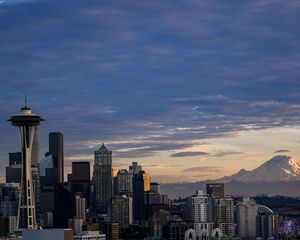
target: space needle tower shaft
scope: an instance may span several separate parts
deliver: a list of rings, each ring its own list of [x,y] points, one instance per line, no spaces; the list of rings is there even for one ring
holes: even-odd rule
[[[27,106],[27,100],[25,97],[25,107],[21,108],[21,110],[19,114],[10,117],[8,121],[10,121],[12,125],[18,127],[19,137],[21,147],[22,157],[21,187],[20,191],[19,202],[18,214],[17,219],[17,225],[19,230],[24,229],[36,229],[37,227],[36,219],[35,198],[32,176],[32,167],[31,156],[34,134],[40,122],[44,120],[43,118],[37,115],[32,113],[32,109]]]

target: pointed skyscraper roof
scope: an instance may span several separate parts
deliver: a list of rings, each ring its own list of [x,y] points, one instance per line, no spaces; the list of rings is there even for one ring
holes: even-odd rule
[[[101,146],[99,149],[100,150],[107,150],[106,146],[105,146],[103,142]]]
[[[105,143],[103,143],[100,148],[99,148],[97,152],[100,153],[98,152],[106,153],[110,153],[110,152],[106,147],[104,144]]]

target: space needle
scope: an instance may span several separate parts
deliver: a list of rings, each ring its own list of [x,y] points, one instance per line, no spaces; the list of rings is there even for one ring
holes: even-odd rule
[[[21,109],[19,114],[10,117],[8,121],[10,121],[12,125],[18,127],[19,137],[21,147],[22,157],[21,190],[20,188],[19,204],[17,220],[17,227],[19,230],[26,229],[37,229],[36,217],[35,204],[35,196],[33,188],[32,172],[31,167],[31,156],[34,134],[40,122],[44,120],[41,116],[32,113],[32,109],[27,106],[27,100],[25,96],[25,106]]]

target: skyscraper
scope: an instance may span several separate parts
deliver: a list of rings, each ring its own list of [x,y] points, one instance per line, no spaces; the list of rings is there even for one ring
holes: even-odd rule
[[[132,173],[128,172],[127,169],[123,169],[119,170],[117,175],[115,178],[115,182],[116,186],[115,186],[117,195],[118,194],[125,194],[128,196],[132,196]]]
[[[72,162],[72,181],[90,181],[90,162],[86,161],[82,161],[78,162]]]
[[[94,156],[95,156],[94,167],[93,177],[94,193],[94,211],[101,213],[108,213],[108,208],[110,204],[112,196],[112,152],[106,148],[104,144],[102,144],[98,151],[95,151]]]
[[[90,162],[86,161],[82,161],[80,162],[72,162],[72,174],[71,189],[73,193],[73,194],[80,193],[81,193],[86,200],[86,207],[89,208],[90,206],[90,193],[91,189],[90,176]]]
[[[86,221],[86,199],[78,195],[76,195],[75,198],[75,218],[78,219],[83,219],[81,220]]]
[[[18,183],[7,183],[2,186],[2,196],[0,200],[0,215],[3,216],[9,217],[12,216],[17,216],[18,206],[20,190],[20,184]]]
[[[53,167],[56,169],[57,173],[57,182],[61,183],[64,182],[64,145],[63,134],[59,132],[51,132],[49,135],[49,154],[51,154],[53,159]]]
[[[113,222],[117,222],[120,229],[124,229],[129,228],[129,225],[132,224],[133,220],[132,203],[132,198],[124,195],[120,195],[122,196],[115,196],[112,200],[112,220]]]
[[[223,236],[227,236],[231,237],[234,236],[235,232],[234,215],[234,207],[233,198],[229,197],[230,196],[226,196],[223,198],[216,199],[215,208],[216,206],[216,223],[218,228],[222,231],[223,235]]]
[[[53,219],[54,227],[57,228],[67,228],[68,226],[68,219],[72,219],[74,215],[74,198],[73,194],[69,191],[68,186],[65,185],[67,184],[59,183],[55,185],[55,206],[53,214]]]
[[[205,194],[204,195],[202,191],[197,191],[196,195],[193,196],[188,199],[188,210],[192,212],[190,214],[191,218],[190,220],[194,222],[194,230],[198,233],[202,231],[203,233],[207,233],[202,235],[210,236],[212,231],[214,227],[214,223],[212,217],[212,200],[210,196]]]
[[[14,182],[15,183],[21,183],[21,179],[22,161],[22,153],[20,152],[16,152],[12,153],[9,153],[9,165],[10,166],[6,167],[6,183],[10,183]]]
[[[31,229],[37,229],[36,219],[35,196],[32,175],[32,150],[34,137],[37,127],[43,119],[40,116],[33,114],[31,108],[27,107],[27,103],[25,99],[25,107],[21,108],[20,114],[10,117],[9,121],[11,121],[13,125],[18,127],[22,153],[22,171],[21,186],[19,202],[18,219],[18,229],[24,229],[28,228]]]
[[[150,189],[150,175],[147,173],[143,171],[139,171],[138,173],[134,173],[133,176],[133,208],[134,220],[139,223],[142,224],[145,219],[146,214],[145,203],[145,192],[149,191]]]
[[[40,214],[42,214],[44,218],[45,219],[40,222],[47,225],[43,226],[48,226],[53,224],[53,213],[55,206],[55,195],[54,188],[57,181],[57,173],[56,169],[53,168],[53,161],[51,153],[43,158],[42,158],[40,162],[40,199],[39,197],[40,203]]]
[[[142,166],[137,163],[139,162],[132,162],[132,166],[129,166],[129,172],[132,174],[138,174],[141,170],[142,172]]]
[[[256,217],[258,213],[258,207],[254,200],[253,200],[249,198],[245,198],[242,200],[244,201],[237,204],[237,230],[238,234],[241,239],[249,240],[257,238],[256,237]]]

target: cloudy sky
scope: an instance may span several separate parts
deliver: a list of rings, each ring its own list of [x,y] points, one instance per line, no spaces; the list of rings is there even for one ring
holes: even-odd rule
[[[242,168],[253,169],[276,154],[286,154],[300,158],[300,78],[300,13],[300,2],[296,0],[251,0],[247,1],[161,0],[142,1],[116,0],[0,0],[0,154],[1,176],[4,177],[4,168],[8,163],[8,152],[18,151],[17,130],[6,121],[10,115],[15,114],[23,104],[24,95],[28,96],[30,106],[47,120],[41,124],[41,157],[48,147],[48,132],[53,131],[62,131],[65,137],[66,173],[72,161],[89,160],[93,163],[93,153],[103,141],[114,153],[114,166],[126,167],[133,161],[139,161],[157,182],[193,181],[216,178],[233,173]]]

